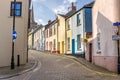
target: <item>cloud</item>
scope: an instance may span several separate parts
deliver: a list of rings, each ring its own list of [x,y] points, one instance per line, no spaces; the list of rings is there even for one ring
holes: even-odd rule
[[[54,9],[54,11],[56,14],[59,13],[63,14],[67,12],[66,6],[62,5],[58,6],[58,7]]]
[[[68,3],[69,2],[70,3],[78,1],[76,0],[64,0],[63,3]]]
[[[34,20],[39,24],[45,25],[45,22],[41,19],[36,19],[38,20]]]
[[[72,2],[76,2],[78,0],[63,0],[63,4],[59,5],[58,7],[53,10],[56,14],[60,14],[58,13],[63,14],[64,14],[68,12],[69,7],[70,7]]]

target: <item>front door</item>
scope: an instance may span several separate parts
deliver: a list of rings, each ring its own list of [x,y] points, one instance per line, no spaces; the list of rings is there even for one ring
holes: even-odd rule
[[[90,42],[89,47],[89,61],[92,62],[92,44]]]
[[[76,54],[75,53],[75,41],[76,40],[72,39],[72,55]]]
[[[62,53],[64,53],[64,41],[62,41]]]

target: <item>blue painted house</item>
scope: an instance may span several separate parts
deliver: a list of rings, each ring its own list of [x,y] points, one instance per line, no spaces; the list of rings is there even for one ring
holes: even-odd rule
[[[85,5],[80,9],[76,11],[73,15],[67,17],[66,19],[66,23],[69,23],[70,25],[70,26],[69,30],[68,30],[67,31],[66,34],[66,39],[69,39],[69,36],[71,33],[71,37],[69,42],[71,43],[70,46],[71,46],[69,52],[74,55],[74,54],[78,54],[84,56],[85,54],[85,49],[86,45],[85,47],[85,42],[87,42],[87,38],[90,38],[92,34],[92,7],[94,2],[90,3],[86,5]],[[68,24],[66,24],[66,30],[67,28],[68,29],[67,27]],[[68,31],[69,31],[70,31],[69,35],[68,33]],[[67,40],[66,42],[68,42]]]

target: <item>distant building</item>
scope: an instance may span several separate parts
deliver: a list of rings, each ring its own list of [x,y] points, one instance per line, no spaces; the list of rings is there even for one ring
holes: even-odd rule
[[[119,6],[120,0],[109,0],[107,3],[106,0],[95,0],[95,3],[93,7],[92,13],[93,17],[93,22],[92,20],[93,24],[93,55],[92,53],[93,57],[92,62],[97,65],[105,68],[111,71],[118,72],[118,70],[120,74],[120,61],[117,60],[120,60],[120,52],[117,51],[120,51],[120,48],[118,48],[118,44],[119,46],[120,44],[117,43],[117,40],[113,40],[112,37],[112,36],[117,34],[116,33],[114,30],[116,26],[113,26],[113,23],[118,22],[116,21],[120,22],[120,4]],[[119,31],[118,35],[120,33]]]
[[[34,41],[33,36],[34,38],[33,31],[37,28],[37,24],[34,20],[34,14],[33,5],[30,6],[32,6],[29,11],[30,12],[29,15],[30,16],[29,19],[29,23],[28,36],[28,47],[29,49],[33,49],[33,43]]]
[[[57,51],[58,47],[58,43],[57,45],[58,41],[58,30],[57,32],[58,28],[58,20],[57,19],[53,21],[49,20],[48,23],[45,27],[45,50],[49,51],[53,53],[57,53],[58,49]]]
[[[1,10],[0,17],[0,35],[1,33],[0,40],[1,38],[0,43],[0,67],[9,66],[11,65],[12,48],[12,40],[13,24],[13,19],[14,5],[13,7],[14,3],[13,0],[4,0],[4,1],[0,3],[0,9],[3,10],[4,7],[4,11],[2,11]],[[27,61],[27,34],[28,28],[29,22],[28,24],[29,18],[29,10],[30,0],[20,0],[18,1],[16,0],[16,4],[15,13],[16,11],[15,17],[16,15],[15,20],[16,18],[15,23],[15,30],[17,33],[17,39],[13,42],[15,43],[14,48],[14,61],[16,65],[17,63],[17,56],[20,55],[20,64],[25,64]]]

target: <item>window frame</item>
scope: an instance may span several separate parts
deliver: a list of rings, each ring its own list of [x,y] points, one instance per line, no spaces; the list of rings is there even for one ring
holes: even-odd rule
[[[20,4],[20,9],[16,9],[15,7],[15,16],[20,17],[21,17],[22,13],[22,2],[16,2],[16,6],[18,4]],[[14,4],[13,0],[11,3],[10,12],[10,16],[14,16],[14,7],[12,8],[13,3]],[[20,11],[20,14],[18,15],[17,16],[16,11]],[[12,10],[13,10],[13,11],[12,12]]]
[[[81,48],[81,34],[78,34],[77,37],[77,50],[80,50]],[[78,37],[79,35],[79,39]]]
[[[101,46],[100,37],[100,33],[97,33],[97,52],[101,52]]]
[[[77,16],[77,22],[76,20],[77,24],[77,27],[81,25],[81,22],[80,17],[81,13],[78,13]]]
[[[67,49],[69,52],[70,48],[70,37],[68,37],[67,40]]]

